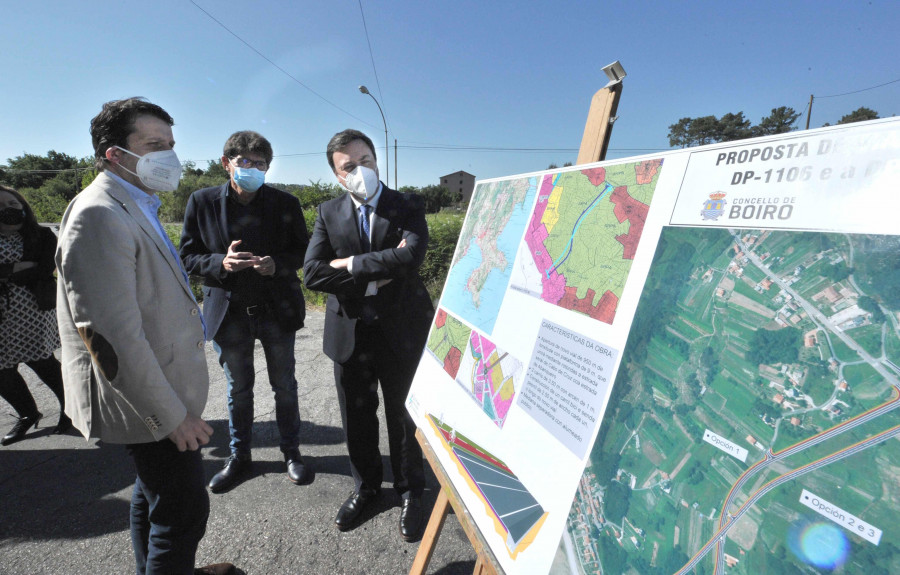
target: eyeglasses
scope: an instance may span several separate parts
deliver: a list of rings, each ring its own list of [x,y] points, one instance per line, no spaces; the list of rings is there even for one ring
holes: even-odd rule
[[[266,171],[268,166],[267,162],[263,160],[257,161],[251,160],[247,158],[231,158],[232,162],[233,160],[237,166],[245,169],[254,168],[258,169],[262,171]]]

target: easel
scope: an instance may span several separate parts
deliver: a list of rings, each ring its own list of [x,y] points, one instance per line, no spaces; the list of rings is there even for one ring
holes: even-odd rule
[[[424,575],[447,516],[453,510],[476,553],[477,558],[473,575],[502,575],[503,571],[480,532],[421,430],[416,430],[416,437],[441,487],[409,575]],[[576,165],[591,163],[605,159],[616,111],[622,90],[621,79],[625,74],[616,61],[603,69],[612,81],[593,95]],[[620,73],[609,72],[617,66]]]

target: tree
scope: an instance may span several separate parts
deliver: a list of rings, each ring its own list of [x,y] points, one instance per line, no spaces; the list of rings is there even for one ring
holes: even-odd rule
[[[223,180],[230,178],[228,174],[220,160],[208,160],[208,166],[205,172],[205,175],[213,178],[217,178]]]
[[[772,109],[770,115],[762,118],[759,124],[751,129],[752,136],[759,136],[784,133],[791,131],[795,129],[793,125],[801,115],[790,107],[780,106],[782,107]]]
[[[457,192],[452,192],[446,188],[438,185],[430,185],[423,188],[417,188],[413,186],[404,186],[399,191],[406,193],[415,193],[422,196],[425,202],[425,209],[426,213],[438,213],[443,207],[447,207],[462,200],[461,194]]]
[[[603,499],[603,507],[606,518],[613,523],[618,523],[627,513],[630,503],[631,490],[629,486],[617,481],[612,481],[606,489]]]
[[[872,298],[868,296],[862,296],[858,298],[858,306],[864,310],[872,314],[872,318],[873,322],[878,323],[885,321],[885,315],[876,301]]]
[[[856,110],[842,117],[838,123],[839,125],[875,119],[879,118],[878,112],[866,107],[861,107]]]
[[[0,181],[17,189],[29,188],[37,190],[52,180],[58,181],[54,186],[54,191],[62,193],[66,200],[70,200],[82,189],[81,178],[84,172],[90,170],[93,164],[92,159],[88,157],[80,159],[50,149],[46,156],[42,156],[28,153],[7,160],[7,166],[0,168]]]
[[[743,139],[751,136],[751,121],[743,117],[743,111],[736,114],[730,113],[725,114],[718,120],[717,131],[717,141],[731,141]]]
[[[669,131],[668,135],[670,146],[682,148],[718,142],[732,141],[757,136],[783,133],[793,130],[793,125],[801,115],[789,107],[782,106],[778,108],[774,108],[769,116],[764,117],[758,125],[753,126],[742,112],[724,114],[720,119],[713,115],[694,118],[686,117],[669,126]]]
[[[669,140],[670,146],[683,148],[688,147],[692,144],[689,134],[692,118],[686,117],[681,119],[677,122],[669,126]]]
[[[753,364],[765,364],[770,365],[780,363],[791,363],[796,362],[799,356],[799,350],[803,342],[802,334],[799,329],[788,327],[776,330],[757,329],[749,341],[750,348],[746,355],[747,360]]]
[[[715,142],[719,131],[717,118],[713,115],[700,117],[693,120],[690,124],[688,132],[691,141],[697,145],[703,145]]]

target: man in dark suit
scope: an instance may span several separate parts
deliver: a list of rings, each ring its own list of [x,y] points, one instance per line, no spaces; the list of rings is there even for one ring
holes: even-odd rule
[[[380,381],[384,401],[394,488],[401,497],[400,532],[405,541],[414,541],[419,535],[424,516],[420,501],[425,482],[421,449],[415,437],[416,426],[403,405],[423,350],[434,309],[418,270],[427,250],[428,234],[422,197],[389,189],[379,181],[374,146],[368,137],[357,130],[346,130],[335,135],[327,146],[327,159],[339,182],[349,193],[320,205],[303,269],[307,287],[331,294],[327,300],[323,351],[333,360],[337,392],[347,443],[355,489],[341,507],[334,522],[341,531],[351,528],[366,505],[380,493],[383,469],[379,447],[377,386]]]
[[[310,474],[299,453],[300,423],[294,353],[295,336],[305,317],[305,304],[297,271],[301,267],[308,242],[308,234],[299,201],[290,194],[263,184],[273,156],[271,144],[257,132],[243,131],[234,134],[227,140],[221,161],[230,178],[225,184],[195,191],[188,200],[181,240],[180,254],[188,273],[203,277],[203,312],[207,322],[207,336],[211,339],[227,378],[230,443],[231,454],[224,467],[208,484],[212,492],[222,492],[236,484],[251,468],[255,339],[261,341],[265,355],[270,385],[275,394],[276,418],[289,479],[298,485],[308,481]]]

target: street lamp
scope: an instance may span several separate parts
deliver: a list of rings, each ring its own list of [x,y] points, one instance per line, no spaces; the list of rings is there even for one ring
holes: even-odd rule
[[[385,130],[385,164],[386,168],[385,177],[385,183],[389,188],[389,161],[388,134],[386,122],[382,109],[377,99],[370,93],[365,85],[359,85],[359,91],[363,94],[369,95],[375,102],[382,116]]]

